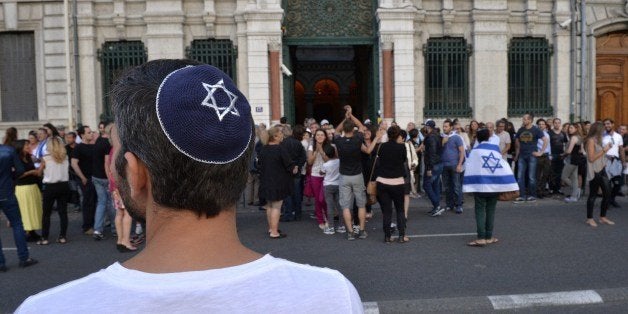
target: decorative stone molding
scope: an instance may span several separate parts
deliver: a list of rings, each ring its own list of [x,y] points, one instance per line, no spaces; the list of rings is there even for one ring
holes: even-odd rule
[[[269,38],[268,41],[268,50],[271,51],[280,51],[282,47],[282,43],[281,43],[280,39],[276,38]]]
[[[384,50],[392,50],[394,46],[394,39],[392,35],[384,35],[380,36],[381,49]]]

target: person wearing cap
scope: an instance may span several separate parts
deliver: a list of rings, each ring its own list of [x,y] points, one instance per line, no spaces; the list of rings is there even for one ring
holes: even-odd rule
[[[111,92],[115,125],[112,140],[114,150],[112,172],[129,214],[146,223],[146,247],[128,261],[114,264],[99,272],[30,297],[17,309],[17,313],[52,312],[141,312],[266,313],[270,312],[289,313],[308,311],[318,313],[363,313],[363,307],[360,298],[352,284],[337,271],[299,264],[252,251],[239,241],[236,224],[236,204],[245,186],[254,137],[252,116],[249,103],[230,78],[217,68],[190,60],[153,60],[128,71],[117,80]]]
[[[321,127],[323,127],[330,124],[328,120],[327,119],[323,119],[322,121],[321,119]]]
[[[425,171],[423,187],[432,205],[432,209],[428,214],[434,217],[441,215],[445,208],[440,207],[441,189],[441,176],[443,169],[443,165],[441,161],[442,142],[441,141],[440,135],[436,129],[436,125],[434,121],[429,118],[424,124],[427,134],[424,141],[424,155]]]

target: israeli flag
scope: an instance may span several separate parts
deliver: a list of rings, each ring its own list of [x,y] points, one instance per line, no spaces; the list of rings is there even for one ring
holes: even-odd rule
[[[484,142],[471,150],[465,164],[465,171],[463,181],[463,192],[467,193],[480,192],[484,193],[501,192],[518,191],[519,188],[512,171],[506,160],[503,159],[498,146],[488,142]]]

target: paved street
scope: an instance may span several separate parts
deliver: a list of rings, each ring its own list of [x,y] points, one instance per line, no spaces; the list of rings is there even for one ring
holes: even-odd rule
[[[475,224],[471,198],[467,197],[465,211],[461,216],[450,211],[436,218],[425,216],[428,207],[426,199],[412,200],[407,234],[413,239],[407,244],[384,244],[381,226],[381,212],[375,210],[376,215],[368,224],[369,239],[349,242],[341,234],[325,235],[318,229],[315,220],[309,218],[310,206],[301,222],[282,223],[280,228],[289,235],[284,240],[267,239],[265,215],[253,207],[239,208],[238,225],[243,242],[257,251],[303,263],[338,269],[352,281],[366,304],[382,313],[432,311],[455,312],[484,312],[498,307],[486,297],[568,291],[582,291],[598,303],[590,305],[527,308],[523,312],[624,312],[628,305],[628,198],[618,199],[623,208],[610,210],[608,217],[616,222],[615,226],[600,225],[596,230],[584,224],[586,210],[584,201],[573,204],[551,199],[540,200],[532,204],[498,203],[495,234],[501,242],[482,248],[466,247],[466,243],[474,238]],[[79,214],[72,213],[68,245],[53,244],[46,247],[30,244],[32,256],[40,260],[40,265],[19,270],[11,232],[3,219],[0,230],[9,272],[0,274],[0,312],[12,312],[27,296],[103,268],[117,260],[122,261],[132,256],[116,252],[113,239],[97,242],[79,233]],[[53,212],[52,235],[56,233],[59,221]]]

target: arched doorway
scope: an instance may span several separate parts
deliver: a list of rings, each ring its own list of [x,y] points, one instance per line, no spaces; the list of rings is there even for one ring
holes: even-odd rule
[[[338,84],[330,79],[326,78],[318,81],[314,84],[313,113],[313,117],[318,121],[325,119],[332,121],[332,124],[336,123],[342,119],[342,110],[343,104],[341,104],[339,96],[340,92],[340,88]]]
[[[596,120],[601,120],[607,118],[611,118],[615,120],[615,125],[628,124],[628,31],[620,31],[605,34],[596,38]]]

